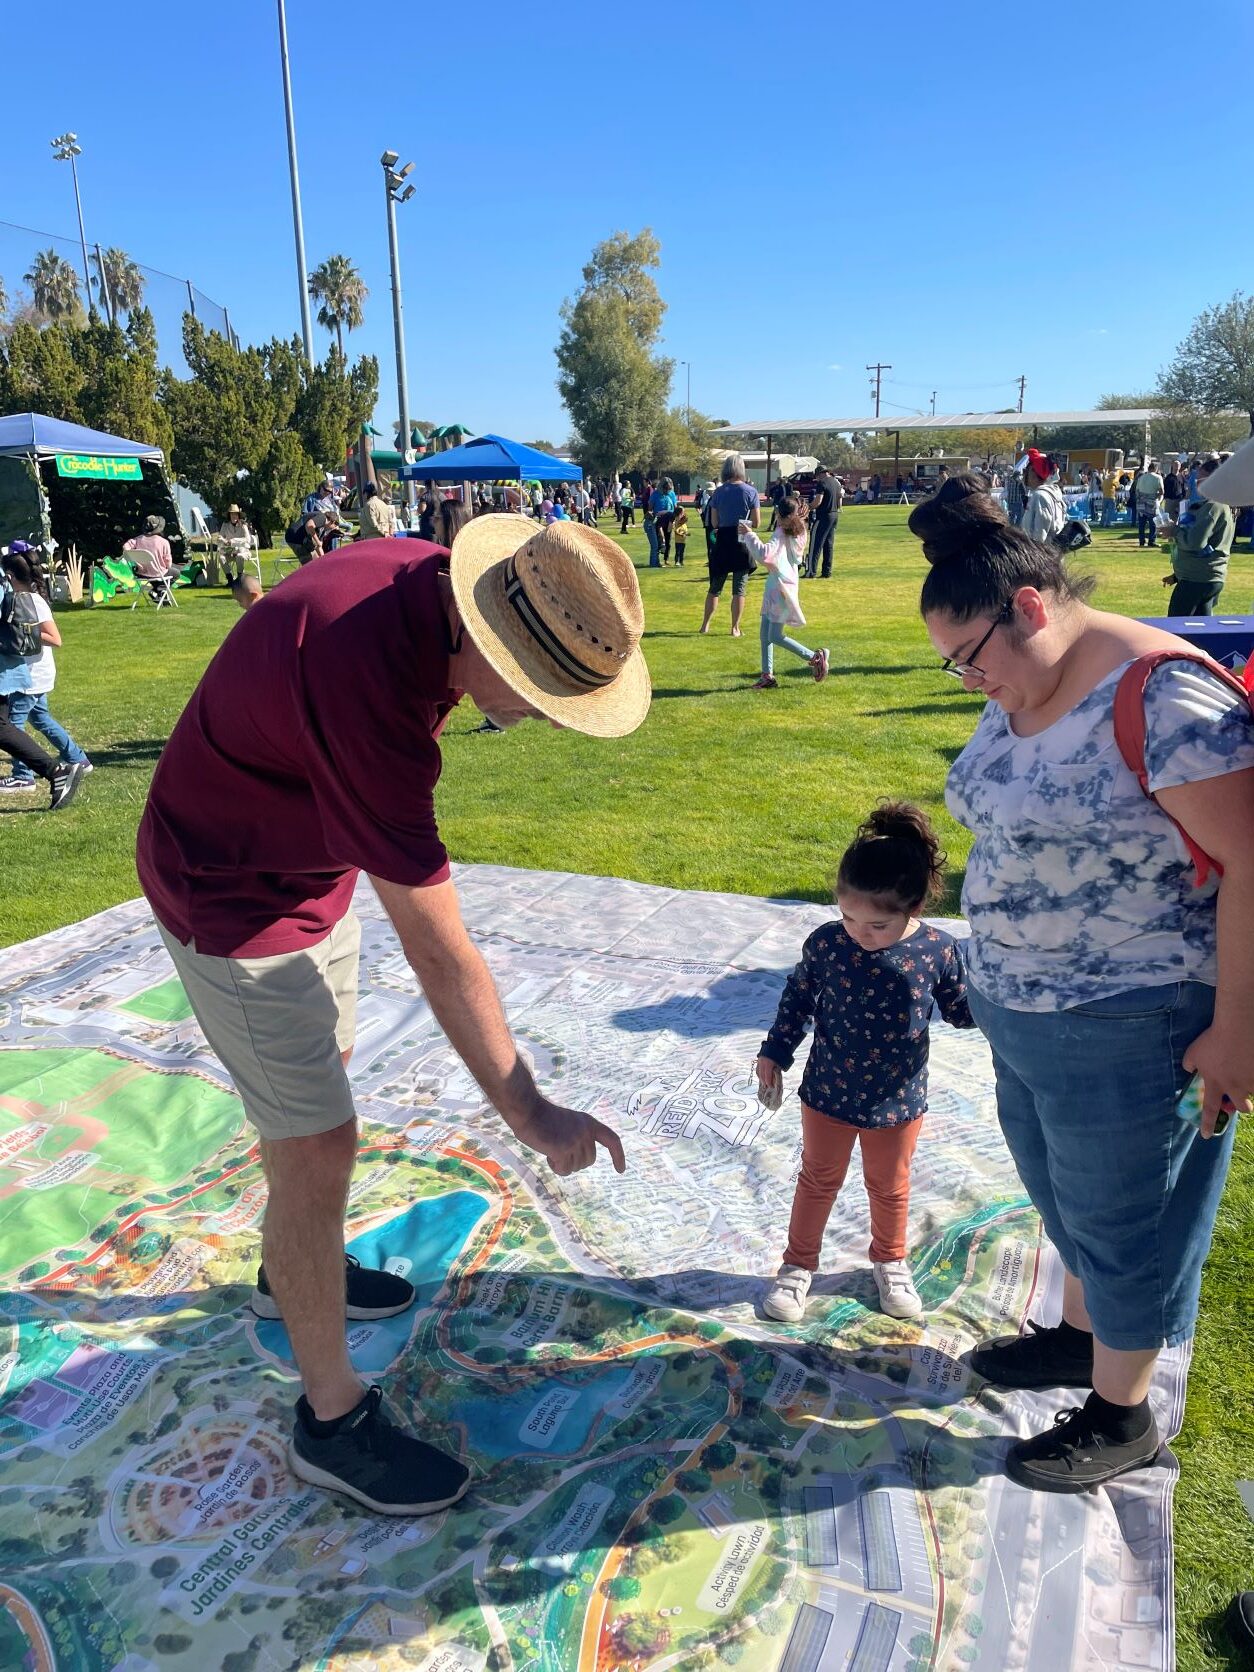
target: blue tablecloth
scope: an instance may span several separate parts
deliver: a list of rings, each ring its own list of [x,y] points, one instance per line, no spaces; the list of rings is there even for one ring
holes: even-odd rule
[[[1230,666],[1248,660],[1254,650],[1254,615],[1239,615],[1218,614],[1208,617],[1184,617],[1142,618],[1145,624],[1161,628],[1184,639],[1216,660]]]

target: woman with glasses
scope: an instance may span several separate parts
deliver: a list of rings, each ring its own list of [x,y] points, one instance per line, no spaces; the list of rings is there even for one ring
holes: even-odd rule
[[[1122,671],[1144,653],[1191,650],[1181,639],[1089,605],[1092,582],[1073,577],[1062,554],[1015,529],[975,476],[957,476],[909,516],[931,568],[922,589],[922,615],[946,671],[990,700],[947,781],[949,810],[975,834],[962,897],[969,924],[970,1007],[993,1052],[999,1120],[1020,1176],[1066,1269],[1061,1323],[985,1343],[972,1354],[973,1369],[1001,1388],[1087,1390],[1085,1404],[1059,1414],[1048,1431],[1011,1446],[1007,1469],[1021,1484],[1048,1490],[1080,1491],[1155,1460],[1161,1439],[1147,1398],[1159,1350],[1190,1339],[1196,1319],[1200,1277],[1230,1159],[1233,1130],[1217,1135],[1222,1098],[1247,1111],[1254,1093],[1254,842],[1254,718],[1243,698],[1197,663],[1169,660],[1149,674],[1144,699],[1148,792],[1122,760],[1113,729],[1113,701]],[[1197,887],[1182,830],[1222,866],[1222,876]],[[1177,1116],[1177,1104],[1196,1073],[1206,1088],[1200,1129]]]

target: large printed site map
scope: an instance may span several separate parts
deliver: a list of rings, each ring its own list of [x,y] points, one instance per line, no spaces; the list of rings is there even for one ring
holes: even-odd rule
[[[740,1666],[750,1672],[1168,1668],[1171,1664],[1170,1461],[1085,1497],[1030,1495],[1002,1473],[1007,1440],[1049,1421],[1062,1399],[992,1392],[961,1361],[978,1338],[1057,1315],[1060,1274],[999,1139],[983,1040],[934,1026],[931,1107],[916,1158],[910,1259],[928,1315],[907,1325],[880,1314],[867,1264],[868,1205],[855,1167],[834,1213],[805,1324],[783,1327],[761,1313],[765,1281],[780,1261],[799,1150],[798,1074],[777,1114],[758,1107],[749,1070],[787,972],[822,908],[486,867],[460,873],[463,907],[539,1080],[556,1099],[591,1109],[624,1135],[630,1171],[620,1179],[608,1164],[564,1181],[538,1170],[492,1113],[440,1033],[370,892],[358,893],[364,933],[355,1087],[363,1123],[348,1224],[349,1251],[412,1277],[419,1301],[405,1316],[350,1328],[355,1363],[426,1436],[461,1453],[476,1472],[473,1492],[452,1512],[425,1519],[381,1519],[295,1481],[284,1460],[296,1384],[284,1329],[247,1311],[266,1196],[251,1128],[196,1026],[142,901],[4,953],[0,1015],[0,1668],[254,1672],[284,1668],[552,1672]],[[1153,1397],[1164,1433],[1179,1429],[1187,1363],[1165,1354]]]

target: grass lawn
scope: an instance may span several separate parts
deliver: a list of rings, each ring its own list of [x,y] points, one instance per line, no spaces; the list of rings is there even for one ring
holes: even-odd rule
[[[758,584],[752,585],[742,641],[729,638],[726,597],[709,638],[697,637],[706,578],[698,529],[684,570],[641,570],[655,699],[649,721],[633,738],[607,744],[531,725],[505,736],[473,735],[478,716],[469,705],[448,724],[438,804],[444,838],[455,859],[604,874],[690,888],[825,900],[840,852],[860,818],[884,793],[911,797],[931,810],[952,857],[947,910],[956,910],[968,837],[948,816],[941,800],[945,772],[977,721],[981,702],[940,673],[916,612],[922,561],[898,507],[848,507],[841,516],[836,580],[806,587],[804,642],[832,648],[832,677],[818,689],[801,663],[777,650],[778,690],[756,692]],[[46,789],[0,797],[0,845],[4,866],[0,944],[21,940],[134,896],[133,837],[153,764],[189,692],[238,612],[226,593],[180,591],[178,612],[111,606],[58,612],[65,641],[53,710],[90,753],[98,768],[73,807],[55,818],[42,815]],[[1176,1500],[1179,1664],[1183,1672],[1234,1665],[1218,1618],[1234,1591],[1254,1584],[1254,1531],[1237,1504],[1233,1483],[1254,1474],[1254,1406],[1248,1331],[1254,1308],[1249,1246],[1254,1167],[1247,1134],[1239,1145],[1206,1276],[1185,1430],[1177,1447],[1184,1469]],[[1164,555],[1139,552],[1129,531],[1100,531],[1085,556],[1101,578],[1097,603],[1133,614],[1162,612]],[[1254,557],[1242,549],[1233,559],[1225,603],[1242,610],[1254,595]],[[638,564],[645,561],[640,528],[625,538]]]

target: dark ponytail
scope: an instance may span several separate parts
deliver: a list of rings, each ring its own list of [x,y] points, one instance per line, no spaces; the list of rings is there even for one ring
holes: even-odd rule
[[[937,837],[923,811],[911,803],[883,801],[859,828],[854,841],[842,858],[837,879],[837,894],[844,891],[865,895],[883,909],[912,913],[940,893],[945,857]]]
[[[23,585],[32,587],[34,591],[46,598],[48,594],[47,579],[39,554],[33,550],[25,554],[14,552],[6,553],[0,561],[6,573]]]
[[[945,613],[961,623],[981,614],[998,613],[1021,587],[1032,587],[1066,602],[1087,600],[1096,584],[1092,577],[1078,577],[1071,574],[1061,549],[1038,542],[1012,525],[1000,505],[990,496],[984,479],[964,472],[947,480],[933,496],[913,507],[907,527],[920,540],[931,570],[924,581],[921,597],[921,614]]]

